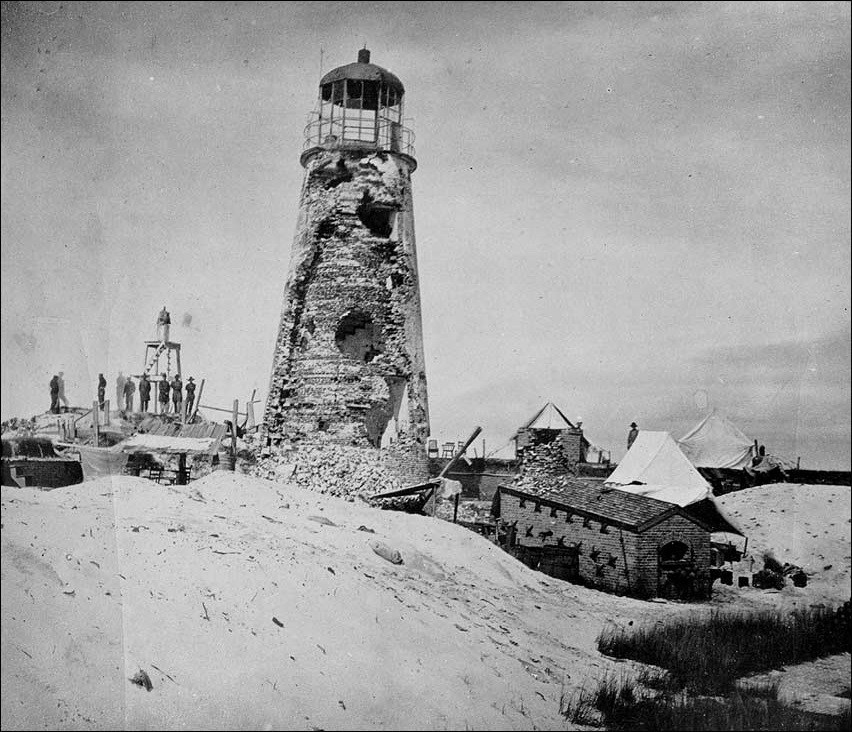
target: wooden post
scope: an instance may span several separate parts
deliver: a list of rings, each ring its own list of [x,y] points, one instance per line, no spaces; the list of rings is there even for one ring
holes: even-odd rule
[[[92,415],[93,435],[93,443],[95,447],[99,447],[99,415],[100,407],[99,403],[96,399],[93,403]]]
[[[106,399],[104,403],[104,425],[109,427],[110,423],[110,400]]]
[[[187,457],[187,453],[179,453],[178,462],[177,485],[187,485],[187,473],[186,469]]]
[[[236,457],[237,447],[237,429],[238,407],[238,401],[236,398],[233,402],[232,421],[232,447],[231,451],[234,458]]]
[[[194,419],[199,407],[201,398],[202,397],[205,381],[202,377],[199,387],[197,397],[193,406],[193,411],[189,421],[191,421]]]

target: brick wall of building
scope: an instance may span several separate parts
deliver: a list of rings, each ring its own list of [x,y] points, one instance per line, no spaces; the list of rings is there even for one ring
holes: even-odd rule
[[[641,594],[654,595],[658,594],[659,570],[659,548],[672,541],[684,542],[690,549],[690,554],[697,567],[696,585],[699,595],[709,596],[711,583],[710,574],[710,533],[693,522],[681,516],[673,516],[639,534],[638,552],[639,576],[640,585],[639,589]]]
[[[558,508],[541,499],[522,499],[504,492],[501,496],[501,521],[504,525],[516,522],[516,544],[530,547],[559,546],[559,539],[566,546],[579,544],[579,574],[583,583],[612,592],[631,592],[636,585],[639,569],[637,565],[638,543],[637,535],[632,531],[609,525],[602,534],[602,522],[597,519],[589,519],[579,515],[571,515],[563,508]]]
[[[80,461],[57,459],[17,458],[15,459],[2,459],[2,485],[22,485],[39,487],[54,488],[79,483],[84,480]]]

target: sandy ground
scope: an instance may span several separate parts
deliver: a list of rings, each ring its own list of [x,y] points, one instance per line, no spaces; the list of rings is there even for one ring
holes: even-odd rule
[[[554,580],[525,567],[479,535],[439,519],[389,512],[233,473],[218,472],[183,487],[165,487],[131,477],[103,479],[48,492],[2,487],[2,728],[131,729],[567,729],[559,710],[560,698],[610,669],[629,669],[632,664],[609,661],[595,650],[596,635],[608,623],[650,622],[675,613],[703,611],[721,602],[749,604],[753,589],[744,594],[726,588],[721,599],[701,606],[650,603],[608,595]],[[373,551],[374,541],[400,552],[404,563],[394,565]],[[154,686],[149,692],[128,680],[143,669]],[[848,523],[840,543],[848,577]]]
[[[717,499],[742,527],[748,538],[748,557],[733,568],[735,575],[748,575],[763,568],[763,556],[768,550],[781,564],[788,563],[801,567],[809,577],[806,588],[794,588],[791,582],[780,592],[759,590],[726,592],[727,588],[720,588],[719,596],[729,599],[734,593],[747,602],[755,601],[784,606],[801,606],[815,604],[837,605],[849,599],[852,594],[852,539],[850,535],[851,488],[847,486],[784,484],[769,484],[725,495]]]

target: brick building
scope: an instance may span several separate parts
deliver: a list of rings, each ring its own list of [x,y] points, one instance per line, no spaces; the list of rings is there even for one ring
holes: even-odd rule
[[[660,596],[681,599],[702,599],[710,595],[711,534],[709,526],[674,504],[605,487],[593,487],[575,479],[565,478],[541,490],[501,486],[495,495],[492,512],[500,523],[504,548],[529,566],[555,577],[608,591],[646,597]]]

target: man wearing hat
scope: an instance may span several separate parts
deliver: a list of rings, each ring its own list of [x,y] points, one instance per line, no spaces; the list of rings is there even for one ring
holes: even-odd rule
[[[185,403],[186,415],[189,416],[192,412],[195,395],[196,386],[194,382],[194,378],[189,376],[185,388]]]
[[[183,390],[183,386],[180,374],[176,374],[171,383],[172,395],[172,400],[174,409],[174,413],[179,415],[182,414]]]
[[[639,433],[636,422],[632,422],[630,426],[631,429],[628,435],[627,443],[628,451]]]

